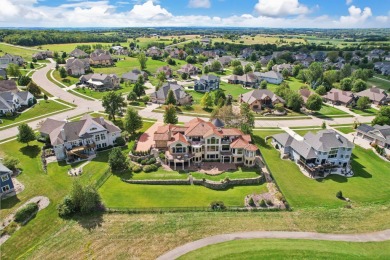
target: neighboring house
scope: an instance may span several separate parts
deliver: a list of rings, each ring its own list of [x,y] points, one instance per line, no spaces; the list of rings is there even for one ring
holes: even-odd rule
[[[269,56],[261,56],[260,58],[260,62],[264,67],[267,66],[267,65],[272,58],[272,55],[267,55]]]
[[[280,73],[273,71],[269,71],[267,72],[263,72],[265,73],[259,72],[254,72],[255,75],[259,78],[259,82],[265,80],[269,83],[278,85],[281,84],[284,78],[283,77]]]
[[[0,116],[4,115],[8,113],[14,113],[24,107],[30,107],[36,103],[36,99],[34,97],[31,93],[27,91],[17,92],[5,91],[7,92],[0,92]]]
[[[272,136],[272,143],[276,149],[280,151],[283,158],[291,158],[296,163],[303,168],[313,176],[323,177],[331,173],[335,173],[343,175],[352,176],[353,174],[350,163],[354,144],[344,137],[333,130],[322,130],[315,134],[311,132],[302,137],[298,135],[291,136],[290,134],[286,133],[277,134]]]
[[[207,44],[206,45],[211,43],[211,39],[209,38],[203,38],[199,41],[203,44]]]
[[[54,57],[54,53],[51,51],[39,51],[41,52],[34,53],[32,56],[33,59],[39,60],[43,60],[48,58],[52,58]]]
[[[178,48],[174,48],[174,49],[169,50],[169,55],[171,58],[178,59],[182,59],[182,60],[187,58],[188,54],[185,51],[177,49]]]
[[[15,81],[13,80],[0,80],[0,93],[10,91],[15,93],[19,91],[19,90]]]
[[[208,51],[203,51],[201,54],[206,57],[211,58],[215,58],[217,55],[215,51],[211,50],[206,50]]]
[[[2,199],[11,195],[15,194],[14,184],[13,183],[11,175],[12,175],[12,171],[5,166],[0,162],[0,198]]]
[[[111,49],[112,49],[114,54],[117,55],[128,55],[129,53],[127,48],[120,46],[112,46]]]
[[[390,55],[387,55],[383,57],[383,60],[386,61],[390,61]]]
[[[255,51],[253,48],[246,48],[241,51],[241,55],[240,56],[245,59],[249,58]]]
[[[239,102],[242,103],[248,103],[251,109],[254,110],[258,110],[263,108],[264,107],[272,107],[276,104],[280,103],[283,104],[285,103],[284,99],[283,99],[275,94],[271,91],[266,89],[256,89],[251,91],[244,94],[239,95]]]
[[[182,105],[191,104],[192,102],[192,96],[186,92],[183,86],[171,82],[167,82],[155,92],[150,95],[151,99],[151,101],[155,103],[164,104],[168,95],[169,90],[172,90],[174,94],[176,101],[177,105]]]
[[[313,94],[314,94],[310,89],[306,89],[307,88],[303,89],[300,89],[298,92],[301,96],[304,102],[304,104],[306,104],[309,97]]]
[[[7,68],[9,64],[15,64],[19,66],[23,65],[24,61],[22,57],[16,55],[8,54],[3,55],[5,56],[0,57],[0,68],[5,69]]]
[[[378,54],[369,53],[369,54],[366,55],[366,56],[368,60],[368,61],[372,61],[379,60],[380,59],[380,55]]]
[[[80,84],[84,84],[93,89],[96,90],[102,91],[103,90],[119,88],[120,86],[120,80],[117,76],[116,74],[103,74],[93,73],[95,74],[90,74],[84,75],[79,78]]]
[[[370,144],[374,143],[380,147],[387,149],[386,154],[390,154],[390,126],[388,125],[376,125],[372,126],[364,124],[359,125],[356,130],[357,132],[357,136],[362,138],[370,142]]]
[[[374,65],[374,70],[379,73],[383,75],[390,75],[390,62],[375,62]]]
[[[89,62],[91,66],[110,66],[114,64],[114,62],[109,51],[105,51],[100,49],[98,49],[93,52],[93,53],[90,54]]]
[[[169,65],[167,65],[162,67],[161,67],[157,69],[156,74],[157,76],[160,72],[164,72],[166,76],[167,79],[171,78],[173,76],[173,72]]]
[[[148,78],[148,74],[144,71],[142,71],[138,69],[133,69],[133,70],[129,72],[122,75],[122,79],[131,83],[136,83],[140,74],[146,81]]]
[[[386,90],[378,88],[374,86],[374,87],[369,88],[360,92],[356,93],[356,96],[361,97],[368,97],[372,103],[378,105],[382,105],[386,104],[390,102],[390,98],[386,92]]]
[[[0,76],[3,80],[8,78],[7,77],[6,69],[0,68]]]
[[[79,76],[85,74],[88,70],[89,72],[90,68],[89,59],[85,59],[71,58],[66,61],[66,63],[65,67],[68,75]]]
[[[231,62],[234,58],[231,56],[224,56],[220,57],[216,57],[216,61],[217,60],[221,63],[223,67],[229,66]]]
[[[294,66],[293,65],[284,63],[285,64],[274,65],[272,68],[272,70],[278,72],[278,73],[282,73],[285,68],[289,73],[291,76],[292,72]]]
[[[102,149],[114,146],[117,138],[121,136],[121,130],[111,122],[106,120],[102,117],[98,118],[94,118],[87,114],[82,117],[80,121],[69,122],[50,119],[50,118],[44,121],[40,128],[40,132],[41,136],[50,138],[50,142],[53,147],[57,160],[76,161],[82,159],[87,159],[96,154],[97,149]]]
[[[187,65],[183,65],[177,72],[180,74],[184,74],[185,73],[191,76],[192,75],[197,75],[199,72],[199,68],[191,64],[185,64]]]
[[[228,83],[233,84],[240,84],[246,87],[250,87],[254,88],[259,86],[260,80],[258,76],[254,73],[249,73],[241,76],[239,75],[232,75],[228,77]]]
[[[86,58],[90,56],[85,52],[82,50],[76,48],[76,49],[71,52],[70,52],[69,56],[71,57],[78,58]]]
[[[346,106],[353,105],[355,102],[355,97],[352,91],[344,91],[339,89],[333,88],[326,94],[327,95],[322,96],[325,101],[332,104],[337,105],[342,105]]]
[[[201,79],[195,81],[194,90],[200,92],[209,92],[214,90],[219,89],[220,82],[220,78],[214,75],[208,74],[210,75],[203,75],[199,78]]]
[[[184,165],[199,164],[205,161],[215,161],[223,163],[229,163],[242,164],[246,166],[251,167],[255,165],[256,152],[258,149],[256,145],[252,144],[250,135],[244,135],[239,129],[233,128],[224,128],[215,126],[213,123],[205,121],[199,118],[194,118],[183,126],[169,125],[160,126],[154,134],[155,147],[160,150],[165,151],[166,163],[174,166],[174,170],[178,164],[184,169]]]
[[[151,47],[146,51],[146,55],[150,57],[162,57],[163,55],[163,51],[159,48],[155,46],[152,47]]]

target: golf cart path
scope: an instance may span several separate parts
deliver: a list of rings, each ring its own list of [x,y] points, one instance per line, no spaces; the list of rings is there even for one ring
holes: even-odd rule
[[[377,242],[390,240],[390,229],[377,232],[358,234],[330,234],[310,232],[298,232],[276,231],[264,231],[242,232],[227,234],[223,234],[209,237],[188,243],[178,247],[164,254],[157,258],[159,260],[168,260],[175,259],[190,252],[206,246],[220,243],[234,240],[249,239],[295,239],[318,240],[336,241],[353,242]]]

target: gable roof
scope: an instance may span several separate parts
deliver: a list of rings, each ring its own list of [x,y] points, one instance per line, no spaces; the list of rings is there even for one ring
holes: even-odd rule
[[[322,97],[324,98],[333,101],[338,101],[346,104],[350,102],[354,99],[353,93],[350,91],[344,91],[339,89],[333,88],[327,93],[327,94]]]
[[[15,81],[13,80],[0,80],[0,93],[9,91],[14,92],[14,93],[18,91],[18,89]]]
[[[169,90],[172,90],[174,94],[176,100],[179,100],[188,96],[189,96],[189,94],[185,92],[184,87],[180,85],[173,83],[169,82],[165,82],[163,86],[158,89],[158,90],[151,94],[151,97],[153,97],[157,99],[161,99],[164,100],[167,98]]]
[[[284,99],[283,99],[275,94],[271,91],[267,89],[255,89],[255,90],[248,92],[244,94],[240,95],[241,100],[246,103],[251,104],[257,100],[262,100],[268,97],[273,101],[271,102],[278,101],[282,103],[285,103]]]
[[[360,92],[356,93],[357,96],[361,97],[365,96],[369,98],[371,101],[380,102],[385,100],[389,97],[388,96],[385,90],[383,89],[378,88],[374,86],[374,87],[369,88]]]

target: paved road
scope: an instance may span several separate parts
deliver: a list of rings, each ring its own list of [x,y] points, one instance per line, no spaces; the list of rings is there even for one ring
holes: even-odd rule
[[[170,260],[175,259],[185,254],[206,246],[229,241],[245,239],[294,239],[317,240],[339,241],[352,242],[377,242],[390,240],[390,229],[382,231],[362,234],[328,234],[309,232],[296,232],[274,231],[264,231],[244,232],[218,235],[209,237],[185,244],[170,251],[157,258],[159,260]]]

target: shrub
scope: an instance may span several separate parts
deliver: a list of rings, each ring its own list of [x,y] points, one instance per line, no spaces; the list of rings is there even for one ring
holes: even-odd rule
[[[338,191],[336,194],[336,197],[340,199],[344,198],[343,197],[342,191]]]
[[[273,202],[270,200],[266,200],[266,204],[270,206],[273,206]]]
[[[165,154],[161,152],[159,155],[159,157],[161,160],[165,160]]]
[[[132,168],[132,170],[134,173],[138,173],[142,171],[142,168],[140,166],[136,165]]]
[[[267,205],[265,201],[263,200],[265,199],[262,199],[259,204],[261,208],[262,207],[267,207]]]
[[[141,163],[142,165],[146,165],[148,161],[146,160],[142,160]]]
[[[126,142],[123,137],[117,137],[115,141],[116,145],[119,146],[123,146],[127,143]]]
[[[38,211],[38,207],[37,203],[30,203],[21,209],[17,211],[14,217],[15,222],[21,223],[25,221]]]
[[[215,201],[211,203],[210,206],[212,210],[217,211],[221,211],[226,209],[226,207],[222,201]]]
[[[249,200],[248,204],[253,207],[254,205],[255,207],[255,204],[252,196]]]
[[[11,235],[17,230],[18,226],[19,225],[15,222],[12,222],[2,230],[0,232],[0,236],[2,236],[6,234]]]
[[[143,171],[146,173],[152,172],[153,171],[153,167],[151,165],[147,165],[143,167]]]
[[[74,212],[75,208],[71,198],[68,196],[66,196],[63,200],[57,207],[58,213],[61,218],[62,216],[62,218],[71,216]]]
[[[156,159],[154,158],[152,158],[148,160],[147,164],[150,165],[156,163]]]
[[[159,167],[160,166],[155,165],[157,164],[153,164],[149,166],[152,168],[152,171],[157,171]]]
[[[139,163],[140,163],[144,160],[142,158],[138,158],[137,161]]]

